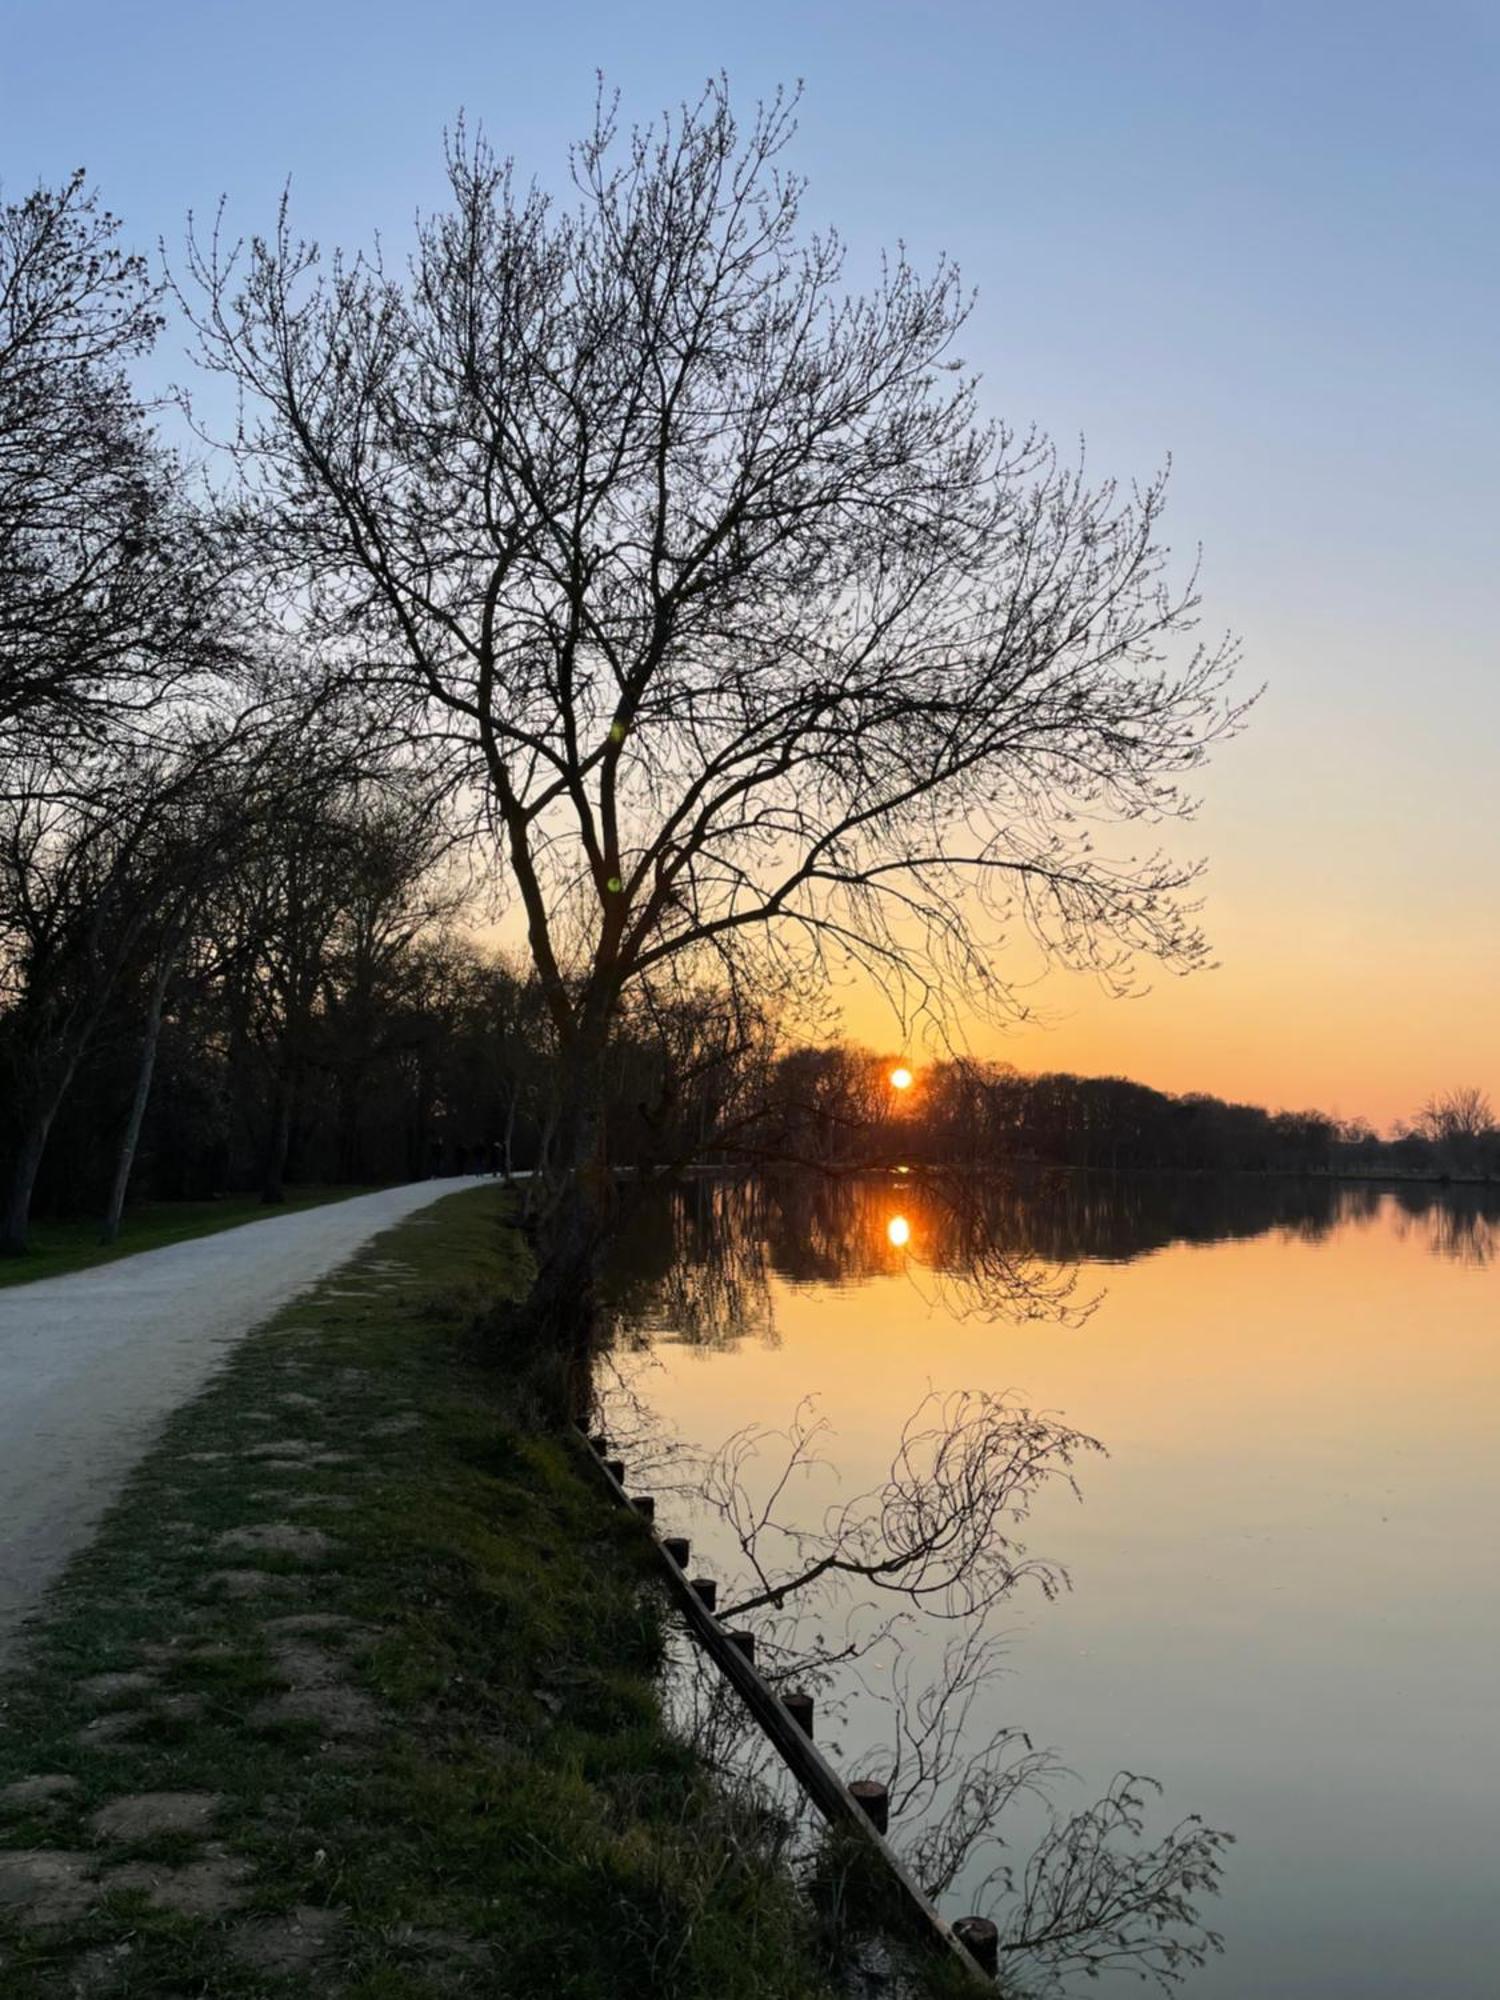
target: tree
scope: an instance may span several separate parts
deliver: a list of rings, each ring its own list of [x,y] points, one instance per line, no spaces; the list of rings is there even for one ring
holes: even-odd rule
[[[144,817],[151,825],[148,846],[149,868],[133,938],[143,993],[138,1061],[101,1230],[101,1242],[113,1242],[117,1237],[152,1087],[167,993],[215,895],[236,879],[253,857],[260,830],[288,811],[289,795],[279,745],[283,734],[300,735],[301,716],[251,704],[235,714],[221,714],[212,728],[200,721],[198,739],[171,764],[157,757],[157,789],[143,794]]]
[[[1468,1174],[1480,1170],[1487,1142],[1496,1134],[1496,1118],[1490,1099],[1481,1088],[1470,1086],[1458,1087],[1430,1098],[1417,1115],[1417,1130],[1440,1149],[1443,1161],[1448,1170]]]
[[[354,1183],[364,1178],[363,1129],[372,1077],[394,1037],[411,1032],[400,1000],[410,991],[416,970],[414,946],[454,914],[458,898],[437,886],[436,872],[446,841],[434,800],[417,787],[396,785],[370,796],[348,795],[323,816],[322,836],[326,845],[337,841],[343,848],[342,887],[322,985],[321,1034],[314,1053],[337,1083],[338,1178]]]
[[[120,251],[117,220],[102,208],[79,172],[58,190],[39,188],[20,203],[0,206],[0,757],[32,753],[65,732],[94,738],[152,710],[168,693],[226,663],[228,639],[214,542],[203,520],[187,502],[181,470],[157,442],[124,373],[126,363],[151,347],[160,325],[158,298],[140,259]]]
[[[981,419],[977,385],[954,356],[969,305],[949,264],[924,277],[899,255],[865,294],[846,292],[839,239],[801,227],[802,184],[781,168],[793,111],[780,97],[740,132],[722,83],[691,108],[623,137],[606,106],[573,156],[574,203],[559,207],[461,129],[447,152],[452,206],[424,222],[406,275],[296,240],[286,203],[269,238],[190,243],[187,284],[204,362],[244,393],[247,422],[231,446],[244,481],[240,525],[287,587],[288,616],[316,621],[370,693],[449,749],[453,778],[479,786],[516,890],[559,1051],[558,1183],[533,1303],[540,1319],[576,1322],[601,1221],[586,1165],[600,1155],[607,1055],[628,993],[667,967],[721,981],[858,967],[904,1004],[1011,1003],[992,954],[1008,925],[1022,920],[1053,956],[1124,988],[1141,958],[1191,970],[1207,952],[1190,897],[1196,870],[1156,852],[1107,856],[1088,829],[1101,821],[1155,822],[1191,811],[1181,783],[1236,718],[1225,697],[1231,647],[1175,646],[1195,621],[1194,584],[1172,589],[1159,536],[1164,480],[1126,494],[1062,464],[1045,441]]]
[[[221,960],[236,1078],[259,1086],[245,1106],[246,1124],[255,1123],[261,1194],[268,1206],[281,1203],[310,1086],[319,1069],[334,1075],[338,1096],[339,1164],[348,1171],[358,1162],[361,1096],[379,1051],[393,985],[399,983],[415,940],[444,910],[427,881],[442,843],[430,803],[398,773],[370,771],[366,746],[325,713],[320,724],[279,743],[258,780],[262,805],[247,828],[235,869],[227,873],[207,913]]]
[[[65,772],[46,758],[13,762],[0,804],[0,1073],[11,1116],[5,1163],[9,1179],[0,1226],[0,1254],[19,1254],[26,1249],[32,1195],[54,1120],[128,967],[150,936],[155,954],[170,953],[195,881],[212,865],[222,846],[222,824],[211,802],[227,743],[217,730],[175,752],[132,749],[73,758]],[[148,1044],[154,1061],[154,1034],[148,1019]]]

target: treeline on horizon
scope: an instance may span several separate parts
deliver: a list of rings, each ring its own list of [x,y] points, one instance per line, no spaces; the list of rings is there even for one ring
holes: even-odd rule
[[[126,839],[121,822],[79,800],[39,847],[0,853],[6,923],[0,942],[0,1112],[11,1217],[106,1215],[123,1197],[179,1200],[252,1192],[275,1204],[290,1185],[371,1183],[470,1172],[510,1173],[546,1167],[557,1114],[554,1032],[535,982],[471,934],[478,894],[432,802],[407,774],[350,777],[328,740],[257,770],[253,798],[238,797],[233,840],[221,829],[208,866],[192,842]],[[1022,1072],[1007,1064],[953,1059],[916,1064],[910,1090],[892,1087],[893,1058],[844,1042],[791,1047],[774,1017],[703,991],[635,1011],[610,1060],[605,1125],[611,1167],[669,1173],[697,1162],[800,1165],[837,1173],[875,1165],[1049,1166],[1076,1169],[1491,1176],[1500,1170],[1500,1139],[1481,1099],[1464,1129],[1441,1100],[1388,1139],[1316,1112],[1271,1111],[1198,1093],[1174,1095],[1125,1079]],[[25,914],[46,917],[46,931],[25,929]]]
[[[1500,1132],[1484,1093],[1463,1088],[1433,1098],[1386,1138],[1363,1120],[1341,1121],[1323,1112],[1271,1110],[1202,1093],[1173,1094],[1121,1077],[1088,1077],[1059,1072],[1025,1073],[1008,1064],[956,1058],[916,1068],[911,1088],[897,1092],[890,1079],[898,1063],[865,1050],[842,1046],[789,1052],[779,1068],[773,1124],[777,1142],[789,1156],[830,1164],[1039,1164],[1091,1170],[1199,1170],[1421,1174],[1490,1178],[1500,1172]]]

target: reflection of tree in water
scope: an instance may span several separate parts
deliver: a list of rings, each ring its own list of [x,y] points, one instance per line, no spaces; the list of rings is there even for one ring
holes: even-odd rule
[[[1396,1188],[1394,1206],[1399,1234],[1419,1233],[1433,1255],[1478,1269],[1490,1265],[1500,1247],[1500,1188],[1469,1186],[1436,1188],[1429,1184],[1403,1183]]]
[[[607,1287],[616,1335],[634,1345],[662,1333],[698,1346],[723,1347],[748,1336],[775,1340],[769,1283],[770,1267],[763,1218],[763,1190],[754,1182],[705,1178],[645,1200],[636,1214],[636,1225],[615,1250]]]
[[[925,1397],[899,1436],[887,1478],[849,1498],[826,1448],[832,1433],[809,1399],[783,1432],[750,1425],[707,1456],[656,1436],[627,1379],[604,1403],[600,1420],[653,1490],[718,1518],[729,1544],[715,1553],[722,1619],[754,1633],[756,1662],[773,1685],[813,1696],[824,1734],[855,1723],[862,1768],[887,1782],[895,1841],[928,1895],[943,1898],[963,1880],[967,1903],[996,1919],[1006,1992],[1035,1999],[1064,1993],[1068,1978],[1122,1968],[1168,1989],[1223,1946],[1199,1907],[1218,1888],[1228,1836],[1191,1817],[1151,1831],[1153,1780],[1119,1772],[1102,1798],[1071,1811],[1056,1795],[1070,1777],[1058,1755],[996,1720],[992,1700],[1007,1644],[990,1616],[1028,1588],[1049,1600],[1068,1584],[1065,1570],[1022,1540],[1036,1495],[1059,1482],[1077,1492],[1073,1469],[1101,1447],[1059,1420],[983,1390]],[[811,1878],[829,1896],[828,1859],[798,1796],[716,1669],[692,1648],[680,1650],[671,1687],[673,1716],[706,1763],[803,1826]],[[1041,1809],[1045,1830],[1025,1863],[1013,1857],[1013,1806],[1025,1794]],[[881,1980],[870,1989],[891,1996],[907,1989]]]
[[[1171,1987],[1220,1947],[1200,1908],[1218,1886],[1227,1837],[1191,1817],[1152,1833],[1146,1823],[1153,1782],[1122,1772],[1100,1799],[1074,1812],[1054,1800],[1062,1763],[1015,1728],[994,1726],[989,1698],[1005,1645],[987,1616],[1021,1584],[1055,1587],[1063,1573],[1014,1539],[1034,1488],[1061,1477],[1091,1442],[1001,1400],[970,1395],[928,1406],[902,1441],[889,1483],[824,1508],[803,1488],[823,1426],[805,1409],[784,1433],[744,1430],[708,1458],[660,1442],[628,1379],[604,1423],[651,1487],[717,1513],[739,1555],[738,1575],[719,1574],[726,1611],[755,1630],[758,1659],[773,1682],[810,1691],[829,1720],[877,1705],[872,1768],[888,1777],[908,1862],[934,1895],[954,1887],[998,1919],[1007,1991],[1059,1995],[1070,1978],[1124,1968]],[[1316,1244],[1341,1227],[1391,1221],[1442,1257],[1483,1265],[1495,1253],[1500,1191],[1471,1188],[1215,1177],[958,1174],[927,1170],[848,1177],[790,1173],[755,1179],[706,1179],[660,1197],[615,1276],[621,1329],[717,1345],[772,1333],[772,1284],[852,1286],[904,1273],[954,1311],[1001,1317],[1078,1314],[1074,1274],[1082,1264],[1127,1262],[1168,1245],[1278,1234]],[[740,1711],[714,1673],[693,1675],[690,1662],[680,1691],[687,1728],[712,1763],[761,1781]],[[1028,1860],[1012,1854],[1012,1804],[1024,1795],[1041,1802],[1050,1827]],[[957,1635],[937,1653],[916,1631],[945,1616]],[[800,1493],[789,1521],[778,1520],[776,1501],[795,1479]],[[787,1460],[768,1477],[751,1463],[767,1447]]]
[[[1011,1218],[1002,1213],[1003,1183],[988,1177],[924,1174],[919,1177],[787,1175],[740,1179],[705,1178],[661,1196],[616,1258],[611,1291],[618,1331],[629,1341],[662,1333],[696,1344],[719,1347],[749,1335],[774,1338],[770,1280],[773,1275],[794,1285],[852,1285],[920,1269],[937,1282],[951,1311],[997,1318],[1067,1317],[1079,1313],[1072,1265],[1026,1248]]]
[[[1098,1175],[1043,1171],[1016,1175],[921,1172],[846,1176],[794,1173],[741,1178],[705,1177],[654,1197],[615,1264],[613,1294],[620,1330],[628,1336],[665,1334],[716,1347],[749,1335],[774,1338],[769,1282],[773,1275],[793,1285],[853,1285],[904,1273],[935,1283],[950,1311],[996,1318],[1069,1317],[1089,1309],[1075,1282],[1079,1264],[1130,1262],[1171,1244],[1243,1240],[1274,1232],[1317,1244],[1341,1227],[1373,1224],[1393,1202],[1398,1224],[1421,1228],[1434,1254],[1477,1266],[1491,1261],[1500,1229],[1500,1190],[1402,1182],[1395,1186],[1246,1176]]]

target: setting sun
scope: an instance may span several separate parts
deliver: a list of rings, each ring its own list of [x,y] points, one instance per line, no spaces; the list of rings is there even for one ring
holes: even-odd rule
[[[910,1242],[911,1227],[907,1217],[900,1215],[896,1215],[890,1219],[887,1225],[888,1239],[893,1247],[903,1248]]]
[[[890,1074],[889,1081],[893,1089],[899,1092],[904,1092],[912,1086],[914,1079],[912,1071],[903,1065],[895,1068]]]

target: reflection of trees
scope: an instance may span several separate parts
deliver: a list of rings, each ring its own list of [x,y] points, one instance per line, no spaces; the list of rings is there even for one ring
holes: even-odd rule
[[[850,1176],[792,1172],[745,1178],[704,1177],[651,1198],[615,1264],[613,1295],[621,1330],[639,1335],[662,1332],[710,1346],[773,1333],[769,1280],[847,1286],[904,1273],[935,1287],[954,1313],[998,1318],[1074,1318],[1089,1308],[1074,1284],[1079,1264],[1129,1262],[1175,1242],[1202,1244],[1278,1232],[1314,1244],[1344,1225],[1372,1223],[1391,1196],[1375,1183],[1156,1175],[1108,1176],[1043,1171],[1020,1175],[924,1171]],[[1424,1224],[1433,1252],[1475,1265],[1489,1260],[1500,1215],[1500,1191],[1408,1183],[1396,1189],[1398,1212]]]
[[[617,1330],[634,1339],[664,1332],[695,1345],[724,1346],[747,1336],[774,1338],[769,1282],[771,1260],[767,1252],[763,1190],[757,1183],[706,1178],[643,1196],[630,1236],[618,1244],[611,1265],[609,1294]]]
[[[1059,1565],[1032,1556],[1015,1536],[1036,1491],[1054,1479],[1073,1485],[1072,1469],[1081,1454],[1101,1450],[1098,1442],[990,1392],[972,1391],[925,1398],[902,1430],[887,1480],[871,1492],[829,1505],[811,1527],[780,1517],[779,1505],[793,1482],[818,1465],[828,1426],[805,1400],[784,1433],[752,1426],[738,1432],[701,1466],[699,1495],[729,1527],[749,1573],[744,1587],[733,1591],[722,1615],[732,1619],[784,1602],[814,1584],[832,1580],[905,1599],[914,1607],[944,1619],[979,1618],[1026,1581],[1050,1598],[1067,1582]],[[785,1449],[781,1470],[765,1494],[745,1474],[770,1442]]]
[[[735,1551],[719,1577],[721,1617],[753,1632],[756,1660],[772,1685],[811,1695],[824,1724],[841,1728],[857,1709],[874,1734],[860,1761],[887,1783],[898,1846],[929,1896],[944,1897],[965,1877],[971,1904],[996,1920],[1007,1992],[1052,2000],[1072,1974],[1123,1968],[1168,1989],[1222,1945],[1200,1916],[1199,1901],[1217,1891],[1226,1836],[1190,1816],[1160,1834],[1146,1830],[1151,1779],[1120,1772],[1101,1799],[1070,1812],[1053,1795],[1069,1775],[1054,1751],[1035,1747],[1020,1728],[994,1725],[990,1701],[1006,1648],[992,1616],[1028,1585],[1050,1598],[1068,1581],[1064,1570],[1017,1539],[1038,1493],[1060,1481],[1075,1490],[1074,1465],[1099,1445],[1055,1420],[983,1391],[926,1397],[896,1440],[889,1476],[864,1494],[819,1503],[819,1473],[836,1482],[827,1425],[805,1401],[782,1432],[750,1426],[708,1456],[656,1436],[628,1381],[606,1394],[600,1416],[615,1447],[628,1451],[634,1473],[649,1462],[651,1486],[718,1516]],[[804,1810],[718,1671],[694,1651],[679,1656],[669,1695],[676,1722],[706,1761],[764,1799],[768,1819]],[[1049,1827],[1019,1872],[1011,1867],[1012,1806],[1025,1793],[1042,1808]],[[948,1633],[937,1661],[919,1636],[937,1619]],[[826,1853],[812,1837],[810,1859]]]
[[[1491,1264],[1500,1248],[1500,1189],[1489,1187],[1434,1188],[1431,1184],[1404,1183],[1394,1191],[1398,1232],[1404,1236],[1419,1232],[1433,1255],[1477,1268]]]
[[[743,1430],[708,1457],[653,1436],[649,1414],[627,1404],[630,1381],[607,1398],[602,1423],[654,1490],[716,1513],[736,1548],[731,1573],[718,1572],[725,1614],[753,1629],[757,1659],[772,1684],[812,1694],[820,1718],[836,1729],[875,1718],[864,1767],[888,1780],[900,1845],[917,1877],[934,1897],[958,1890],[998,1922],[1006,1991],[1051,2000],[1071,1978],[1124,1969],[1170,1989],[1221,1947],[1200,1911],[1219,1886],[1228,1836],[1190,1816],[1164,1829],[1147,1826],[1152,1780],[1120,1772],[1100,1799],[1071,1811],[1057,1796],[1066,1774],[1057,1755],[992,1717],[1005,1643],[992,1618],[1021,1583],[1053,1588],[1063,1572],[1014,1540],[1034,1488],[1070,1475],[1072,1455],[1090,1442],[1000,1400],[966,1395],[924,1406],[899,1442],[890,1479],[869,1493],[826,1505],[807,1482],[824,1431],[804,1407],[785,1433]],[[1393,1220],[1438,1255],[1477,1265],[1491,1260],[1500,1230],[1500,1189],[1160,1176],[1009,1175],[923,1170],[844,1177],[812,1173],[701,1181],[662,1197],[656,1226],[641,1229],[634,1269],[622,1268],[615,1292],[627,1328],[665,1327],[690,1340],[724,1342],[769,1329],[772,1280],[848,1286],[909,1272],[957,1311],[1074,1313],[1068,1275],[1084,1262],[1127,1262],[1166,1245],[1279,1234],[1315,1244],[1340,1227]],[[765,1749],[717,1675],[686,1660],[672,1697],[679,1721],[715,1767],[775,1788]],[[1047,1825],[1030,1858],[1012,1848],[1014,1805],[1025,1794]],[[921,1634],[939,1615],[952,1621],[939,1657]],[[753,1464],[766,1446],[779,1446],[768,1471]]]
[[[1315,1244],[1343,1226],[1372,1224],[1391,1204],[1404,1234],[1420,1227],[1433,1254],[1475,1266],[1490,1262],[1500,1236],[1500,1189],[1236,1177],[1084,1174],[1042,1171],[1019,1175],[924,1171],[850,1176],[790,1172],[742,1179],[706,1177],[655,1196],[616,1261],[612,1294],[622,1330],[639,1335],[666,1331],[697,1344],[722,1345],[746,1336],[773,1337],[769,1280],[847,1286],[904,1272],[936,1286],[950,1311],[998,1318],[1073,1317],[1088,1309],[1073,1283],[1079,1264],[1130,1262],[1173,1243],[1201,1244],[1278,1233]],[[891,1224],[898,1216],[907,1227],[893,1243]]]
[[[798,1285],[848,1285],[917,1270],[937,1282],[951,1311],[995,1318],[1068,1318],[1087,1309],[1076,1302],[1072,1260],[1040,1253],[1027,1244],[1006,1204],[1008,1183],[976,1175],[840,1178],[811,1173],[736,1180],[705,1178],[661,1195],[615,1260],[612,1295],[618,1329],[630,1338],[664,1331],[695,1344],[722,1345],[750,1334],[771,1337],[770,1276]],[[902,1221],[901,1241],[893,1241],[892,1223]]]

